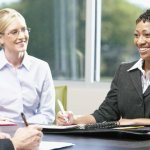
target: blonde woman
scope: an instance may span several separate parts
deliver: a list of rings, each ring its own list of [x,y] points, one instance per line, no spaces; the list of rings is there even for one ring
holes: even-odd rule
[[[24,112],[26,116],[29,123],[39,123],[44,124],[53,123],[55,115],[55,97],[54,86],[50,69],[48,63],[32,56],[28,55],[27,50],[28,45],[30,28],[27,27],[26,22],[24,18],[20,13],[13,9],[10,8],[0,9],[0,44],[2,49],[0,52],[0,114],[4,117],[12,119],[16,121],[21,121],[21,117],[20,113]]]

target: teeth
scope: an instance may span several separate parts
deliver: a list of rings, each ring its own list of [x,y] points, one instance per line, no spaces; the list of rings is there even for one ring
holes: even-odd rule
[[[19,52],[19,56],[17,57],[22,58],[24,56],[24,52]]]
[[[150,50],[149,48],[140,48],[140,51],[146,51]]]

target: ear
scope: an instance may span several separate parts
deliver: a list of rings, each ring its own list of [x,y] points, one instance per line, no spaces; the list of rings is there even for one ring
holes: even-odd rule
[[[4,43],[3,39],[3,35],[1,33],[0,36],[0,47],[2,47]]]

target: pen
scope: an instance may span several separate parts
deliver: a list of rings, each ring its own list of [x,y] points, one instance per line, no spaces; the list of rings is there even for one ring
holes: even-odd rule
[[[25,126],[28,126],[28,123],[25,116],[23,112],[21,112],[21,116],[24,122]]]
[[[63,115],[65,114],[65,111],[63,106],[60,100],[58,99],[57,101],[60,109]],[[68,122],[68,118],[64,117],[65,121]]]

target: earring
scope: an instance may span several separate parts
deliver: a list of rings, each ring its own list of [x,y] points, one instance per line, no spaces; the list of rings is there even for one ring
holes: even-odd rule
[[[0,47],[3,48],[4,44],[0,43]]]

